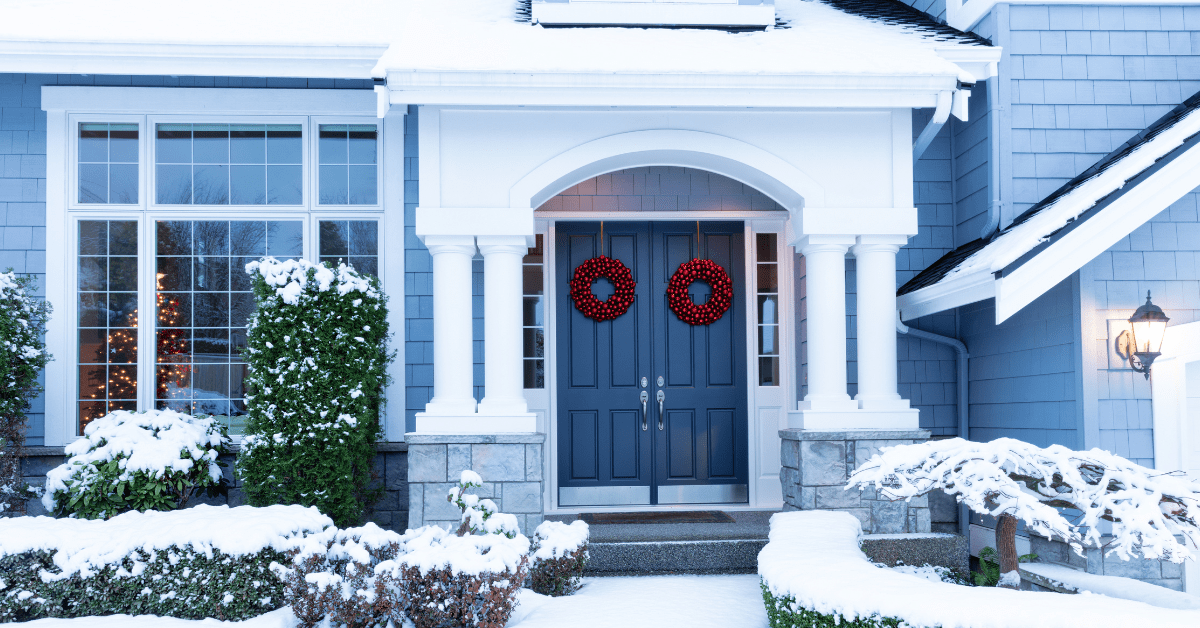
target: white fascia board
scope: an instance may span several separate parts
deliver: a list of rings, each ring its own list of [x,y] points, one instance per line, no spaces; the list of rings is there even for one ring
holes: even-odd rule
[[[897,297],[897,304],[902,320],[910,320],[995,297],[995,281],[991,272],[980,271],[975,273],[960,275]]]
[[[1075,223],[1069,231],[1017,267],[996,280],[996,324],[1001,323],[1113,245],[1200,185],[1200,144],[1197,144],[1137,183],[1125,193],[1091,210],[1095,214]]]
[[[984,81],[997,75],[1003,49],[998,46],[971,46],[959,45],[935,48],[935,52],[941,57],[957,65],[972,76],[976,82]]]
[[[955,75],[893,76],[863,75],[801,75],[707,74],[685,73],[659,74],[541,73],[422,71],[397,69],[386,72],[393,105],[607,106],[792,108],[797,107],[920,108],[936,106],[937,93],[957,89],[958,81]]]
[[[273,45],[251,44],[198,44],[0,41],[0,72],[58,74],[152,75],[240,76],[261,77],[369,79],[379,59],[387,49],[388,45]]]
[[[774,4],[751,5],[731,3],[633,2],[547,2],[536,0],[532,4],[532,18],[534,22],[547,25],[623,25],[690,26],[767,27],[776,24]]]
[[[85,111],[89,113],[144,113],[148,111],[178,114],[245,115],[376,115],[376,96],[373,90],[329,89],[157,88],[153,87],[75,86],[43,86],[42,91],[42,109],[46,111]]]

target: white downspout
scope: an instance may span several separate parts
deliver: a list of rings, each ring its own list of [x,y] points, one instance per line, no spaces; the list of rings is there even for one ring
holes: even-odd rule
[[[953,100],[953,91],[938,92],[936,107],[933,116],[919,135],[913,146],[914,162],[920,159],[923,154],[950,116]]]
[[[969,395],[968,366],[969,354],[964,343],[957,339],[928,332],[904,325],[897,311],[896,328],[899,333],[949,346],[955,350],[956,354],[957,376],[957,398],[958,432],[960,438],[969,440]],[[959,531],[964,536],[969,536],[969,514],[966,506],[959,505]]]
[[[999,78],[997,75],[987,87],[987,94],[989,111],[990,135],[989,139],[990,145],[989,184],[991,199],[988,209],[988,218],[987,222],[980,232],[980,238],[986,239],[999,229],[1003,205],[1001,193],[1000,154],[1000,129]]]

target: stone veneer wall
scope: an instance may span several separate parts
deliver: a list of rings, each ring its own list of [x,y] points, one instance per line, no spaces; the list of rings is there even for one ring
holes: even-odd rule
[[[782,440],[780,473],[784,496],[784,510],[845,510],[860,519],[864,534],[925,533],[931,532],[931,514],[927,496],[894,502],[878,499],[875,489],[844,490],[848,478],[858,463],[867,461],[883,447],[925,441],[931,436],[928,430],[891,431],[881,430],[810,431],[798,429],[786,429],[778,431]]]
[[[374,522],[381,527],[403,533],[408,523],[407,445],[403,443],[378,443],[373,472],[377,482],[381,482],[384,488],[384,495],[367,514],[366,521]],[[28,484],[39,487],[44,486],[46,473],[63,462],[65,458],[62,447],[27,447],[28,457],[23,460],[22,475]],[[219,458],[225,465],[223,472],[230,485],[228,495],[215,498],[200,495],[193,498],[188,507],[200,504],[238,506],[245,504],[245,498],[241,488],[241,482],[234,472],[234,455],[228,454]],[[30,500],[27,504],[27,514],[31,516],[48,515],[39,500]]]
[[[1038,555],[1038,562],[1055,563],[1071,567],[1091,574],[1124,577],[1131,578],[1177,591],[1183,591],[1184,585],[1183,566],[1166,560],[1160,561],[1141,558],[1125,561],[1116,556],[1105,556],[1104,548],[1085,548],[1085,556],[1079,556],[1065,543],[1030,534],[1030,552]]]
[[[544,519],[544,433],[523,433],[476,435],[410,433],[405,436],[408,447],[408,527],[413,528],[428,525],[457,528],[461,515],[460,510],[446,499],[450,488],[456,485],[463,470],[472,469],[483,478],[484,487],[471,491],[480,497],[494,500],[500,512],[516,515],[523,534],[529,535]]]

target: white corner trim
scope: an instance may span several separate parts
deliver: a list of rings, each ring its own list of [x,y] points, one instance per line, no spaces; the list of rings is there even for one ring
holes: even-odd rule
[[[0,41],[0,72],[64,74],[161,75],[225,76],[367,79],[372,77],[372,70],[389,46],[385,45],[286,45],[264,44],[197,44],[10,41]]]
[[[1164,209],[1200,185],[1200,145],[1196,145],[1138,183],[1023,264],[996,281],[996,324],[1002,322],[1152,218]]]
[[[353,116],[376,115],[376,94],[370,89],[263,89],[241,88],[175,88],[84,86],[43,86],[42,91],[42,109],[46,111],[75,111],[101,114],[143,114],[153,112],[176,114],[231,115],[251,116],[258,115]]]
[[[982,271],[970,274],[961,274],[954,277],[897,297],[897,303],[902,320],[910,320],[965,305],[988,299],[995,295],[994,279],[991,273]]]

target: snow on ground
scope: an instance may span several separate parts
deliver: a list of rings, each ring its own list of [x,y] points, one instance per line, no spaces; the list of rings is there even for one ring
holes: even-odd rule
[[[1065,595],[984,587],[970,587],[938,582],[873,566],[859,548],[860,522],[847,512],[806,511],[773,514],[768,544],[759,555],[759,571],[774,595],[794,595],[798,604],[825,614],[838,614],[846,618],[872,616],[898,617],[916,625],[950,628],[1126,628],[1134,626],[1193,628],[1200,625],[1200,612],[1158,608],[1143,603],[1091,594]]]
[[[1200,611],[1200,597],[1172,590],[1129,578],[1091,574],[1060,565],[1037,563],[1021,564],[1021,569],[1038,575],[1058,583],[1066,588],[1078,591],[1086,591],[1111,597],[1137,601],[1163,608],[1194,610]]]
[[[220,626],[243,628],[294,628],[296,621],[290,609],[286,607],[242,622],[225,622],[214,619],[196,620],[188,620],[166,617],[117,615],[101,617],[89,617],[70,619],[42,619],[22,624],[28,628],[200,628]]]

